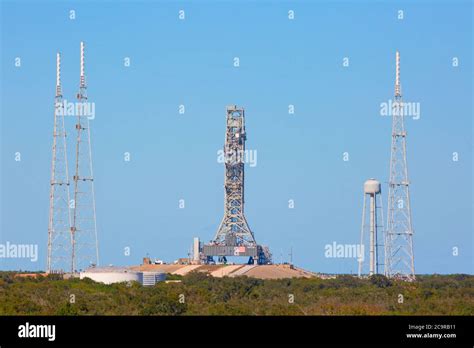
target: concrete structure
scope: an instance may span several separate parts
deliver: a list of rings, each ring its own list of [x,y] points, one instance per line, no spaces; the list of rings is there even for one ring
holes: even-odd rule
[[[244,265],[244,266],[232,273],[231,276],[232,277],[240,276],[244,275],[252,269],[256,267],[258,265]]]
[[[193,257],[192,259],[193,263],[199,263],[200,261],[200,242],[198,237],[195,237],[193,241]]]
[[[380,182],[374,179],[369,179],[364,184],[364,194],[361,231],[361,242],[360,242],[362,253],[358,258],[359,265],[358,270],[359,278],[364,272],[364,267],[367,245],[369,246],[369,267],[368,274],[371,275],[379,273],[379,241],[384,240],[379,235],[383,229],[383,216],[381,200],[381,186]],[[366,222],[367,197],[369,197],[369,223]],[[369,241],[365,241],[368,235]]]
[[[218,256],[220,262],[226,262],[226,257],[231,256],[249,256],[248,264],[252,264],[256,261],[259,264],[265,264],[271,262],[271,255],[268,249],[258,245],[244,215],[244,179],[245,143],[247,135],[245,129],[245,120],[244,109],[240,108],[235,105],[231,105],[226,108],[227,113],[226,118],[226,133],[224,149],[225,172],[224,189],[225,187],[224,210],[224,216],[211,243],[204,245],[202,251],[205,262],[210,263],[214,262],[213,257]]]
[[[220,267],[216,270],[211,272],[210,275],[214,277],[220,277],[229,276],[230,274],[234,274],[237,270],[243,267],[248,267],[245,265],[227,265],[223,267]]]
[[[249,270],[242,275],[246,276],[261,279],[276,279],[299,278],[307,278],[318,277],[317,274],[284,264],[285,265],[265,265],[254,267]]]
[[[388,203],[386,241],[386,272],[389,277],[399,278],[409,280],[415,280],[415,275],[413,245],[413,232],[411,210],[408,173],[406,151],[406,138],[407,134],[405,130],[402,97],[400,79],[400,56],[398,50],[396,53],[396,68],[395,99],[392,112],[392,132],[391,153],[389,187],[388,196]]]
[[[219,278],[224,277],[234,277],[245,276],[262,279],[306,278],[316,277],[321,278],[325,277],[325,275],[317,274],[287,264],[281,265],[260,265],[256,264],[250,265],[212,265],[208,264],[198,265],[171,265],[167,264],[165,265],[142,265],[129,267],[132,271],[141,272],[159,272],[168,273],[185,276],[192,272],[204,273],[210,276]]]
[[[199,265],[186,265],[181,268],[176,269],[178,270],[172,272],[172,274],[181,275],[185,275],[190,272],[195,270],[201,266]]]

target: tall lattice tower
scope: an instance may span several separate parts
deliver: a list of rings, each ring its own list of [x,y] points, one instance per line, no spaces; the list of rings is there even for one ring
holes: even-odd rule
[[[74,188],[74,206],[71,230],[72,238],[72,272],[91,266],[98,265],[98,259],[99,261],[96,221],[93,168],[92,167],[92,157],[90,133],[90,123],[88,110],[90,110],[88,102],[84,62],[84,42],[81,42],[80,49],[80,82],[79,91],[77,95],[77,123],[75,127],[77,132],[76,149],[75,176],[73,176]]]
[[[256,242],[253,233],[247,223],[244,213],[244,161],[241,159],[245,152],[245,144],[246,138],[244,109],[232,105],[227,108],[227,119],[226,136],[224,150],[226,155],[224,188],[225,186],[224,216],[214,238],[215,243],[221,243],[230,238],[234,239],[237,245],[245,244],[256,245]]]
[[[389,187],[388,198],[388,212],[386,238],[386,249],[387,275],[391,277],[411,280],[415,279],[413,244],[412,239],[413,235],[412,220],[410,203],[409,184],[406,154],[406,133],[404,123],[404,110],[402,98],[400,79],[400,56],[398,50],[396,53],[396,69],[395,98],[392,110],[392,131],[391,154]]]
[[[71,223],[69,187],[66,134],[64,120],[64,107],[62,95],[60,70],[61,66],[61,58],[60,53],[57,53],[56,68],[56,81],[55,106],[53,132],[52,159],[50,189],[49,219],[48,232],[47,267],[47,273],[68,271],[71,266],[71,236],[70,231]]]
[[[225,161],[225,173],[224,186],[225,190],[224,209],[224,216],[219,226],[211,245],[204,245],[203,253],[208,259],[214,256],[219,256],[220,260],[226,261],[226,256],[249,256],[249,263],[254,263],[255,258],[259,264],[270,262],[271,256],[267,248],[258,245],[244,215],[244,167],[245,145],[246,138],[244,109],[233,105],[227,107],[226,126],[226,133],[224,149]]]

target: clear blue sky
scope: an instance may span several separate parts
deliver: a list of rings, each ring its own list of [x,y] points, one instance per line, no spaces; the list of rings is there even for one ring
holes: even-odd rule
[[[39,262],[0,258],[0,269],[45,269],[56,52],[61,50],[64,98],[73,100],[78,86],[80,40],[86,41],[86,68],[90,101],[96,102],[96,119],[91,123],[101,264],[139,264],[144,254],[170,261],[185,256],[195,235],[206,241],[212,239],[223,214],[223,165],[217,162],[217,151],[223,147],[225,126],[225,105],[236,104],[246,108],[247,148],[258,150],[257,167],[246,169],[246,216],[258,242],[270,246],[277,261],[293,247],[295,264],[317,272],[357,272],[356,260],[324,258],[324,245],[332,243],[358,243],[363,199],[362,186],[366,178],[375,177],[383,182],[383,200],[387,201],[391,119],[380,115],[379,104],[393,97],[395,50],[401,52],[401,77],[404,99],[421,104],[421,119],[407,120],[409,169],[414,229],[415,266],[417,273],[473,273],[472,126],[473,111],[472,96],[472,1],[399,2],[219,1],[179,2],[171,1],[113,2],[1,1],[1,171],[0,242],[39,244]],[[185,9],[186,20],[178,20],[178,10]],[[240,57],[240,68],[233,68],[233,57]],[[177,113],[180,103],[187,107],[184,116]],[[295,104],[295,115],[288,115],[288,104]],[[185,199],[186,209],[178,209],[178,199]],[[14,152],[21,152],[22,162],[14,161]],[[397,20],[397,10],[404,10],[404,20]],[[295,20],[288,20],[288,10],[295,10]],[[124,67],[124,57],[131,57],[131,67]],[[350,67],[342,67],[343,57],[349,57]],[[452,57],[459,57],[459,67],[452,67]],[[131,152],[131,162],[124,162],[124,152]],[[288,209],[288,199],[295,199],[295,209]],[[76,20],[69,20],[70,9],[76,10]],[[14,67],[15,57],[21,57],[21,68]],[[67,125],[72,140],[73,122],[69,119]],[[459,152],[459,162],[452,162],[453,152]],[[459,247],[459,256],[452,256],[452,247]],[[348,152],[351,160],[343,162],[342,153]],[[126,247],[131,247],[131,256],[123,256]]]

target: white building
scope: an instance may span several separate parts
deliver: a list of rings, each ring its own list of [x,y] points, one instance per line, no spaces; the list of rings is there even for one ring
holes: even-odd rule
[[[80,279],[90,278],[90,279],[100,283],[109,284],[134,281],[146,286],[155,285],[157,282],[166,280],[166,274],[162,272],[145,272],[135,271],[127,268],[119,267],[101,267],[99,268],[90,268],[80,273]]]
[[[162,272],[139,272],[140,276],[140,283],[144,286],[152,286],[156,284],[157,282],[164,281],[166,278],[166,274]]]

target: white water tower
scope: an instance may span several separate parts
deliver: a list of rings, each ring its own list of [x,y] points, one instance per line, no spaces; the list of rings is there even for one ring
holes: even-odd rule
[[[367,274],[367,266],[366,257],[368,248],[368,255],[369,265],[368,272],[369,276],[374,274],[378,274],[380,270],[379,255],[379,248],[380,244],[383,239],[383,216],[381,190],[381,186],[380,182],[372,178],[364,182],[364,197],[361,232],[361,241],[360,245],[361,254],[358,259],[359,264],[358,275]],[[368,197],[369,205],[367,205],[367,199]],[[367,209],[369,210],[367,215]]]

